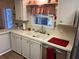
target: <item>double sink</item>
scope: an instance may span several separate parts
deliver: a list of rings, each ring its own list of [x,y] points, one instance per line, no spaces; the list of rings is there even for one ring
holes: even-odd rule
[[[51,35],[43,34],[38,32],[32,31],[27,31],[29,32],[25,32],[25,34],[30,36],[33,37],[41,39],[45,39],[49,37]]]

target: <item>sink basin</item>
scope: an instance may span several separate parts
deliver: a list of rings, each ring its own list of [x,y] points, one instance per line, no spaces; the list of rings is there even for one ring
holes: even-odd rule
[[[41,39],[44,39],[48,37],[48,35],[39,33],[38,32],[31,31],[24,33],[26,34],[33,37]]]
[[[38,33],[31,31],[24,33],[30,36],[37,36],[38,34]]]
[[[42,39],[45,39],[49,36],[45,34],[40,34],[35,37]]]

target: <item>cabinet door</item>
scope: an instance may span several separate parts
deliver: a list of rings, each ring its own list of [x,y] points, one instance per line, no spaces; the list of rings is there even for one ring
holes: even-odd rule
[[[11,36],[11,44],[12,50],[13,50],[18,53],[21,54],[21,37],[19,35],[12,33]]]
[[[15,10],[16,16],[16,20],[21,20],[22,18],[22,0],[15,0]]]
[[[30,51],[29,46],[29,42],[28,38],[22,38],[22,55],[28,59],[29,59],[30,55],[29,57],[29,49]]]
[[[56,49],[56,59],[66,59],[66,51]]]
[[[57,12],[58,16],[58,20],[59,24],[68,25],[69,25],[73,26],[74,20],[75,10],[76,12],[77,6],[77,0],[59,0],[58,9],[57,10],[58,14]]]
[[[17,35],[15,35],[16,43],[17,44],[16,47],[17,48],[16,51],[17,53],[21,54],[21,45],[22,47],[21,40],[21,36]]]
[[[41,51],[41,47],[40,43],[39,43],[32,41],[31,40],[30,47],[30,59],[42,59],[42,57],[41,54],[42,56]]]
[[[2,53],[8,50],[9,48],[10,50],[10,42],[9,33],[5,33],[7,34],[0,34],[0,53]]]
[[[23,21],[27,20],[27,12],[25,11],[27,11],[26,7],[27,3],[27,0],[15,0],[15,8],[16,16],[16,20],[23,20]]]
[[[23,0],[22,4],[23,2],[22,9],[22,20],[25,21],[27,20],[27,5],[26,7],[27,3],[28,0]]]
[[[11,47],[13,51],[17,51],[17,41],[15,37],[15,34],[11,33]]]

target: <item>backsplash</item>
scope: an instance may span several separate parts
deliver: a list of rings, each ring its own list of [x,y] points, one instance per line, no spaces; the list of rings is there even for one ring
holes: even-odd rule
[[[31,30],[41,30],[41,26],[32,24],[31,20],[30,20],[27,25],[27,28],[31,28]],[[53,29],[48,27],[44,27],[44,31],[45,30],[47,34],[52,34],[53,32],[52,31],[56,28]]]
[[[72,38],[72,40],[75,32],[75,29],[73,27],[67,26],[66,25],[57,25],[54,29],[48,27],[44,27],[44,29],[46,31],[46,34],[48,34],[54,36],[54,37],[62,38],[62,39],[68,39],[68,38]],[[30,28],[31,30],[36,30],[37,31],[37,30],[41,30],[41,27],[39,25],[33,25],[31,21],[32,21],[32,19],[29,19],[29,22],[28,23],[26,23],[26,30],[29,28]],[[66,37],[66,36],[69,36],[69,37]],[[73,35],[72,34],[73,34]],[[65,36],[65,37],[64,36]]]

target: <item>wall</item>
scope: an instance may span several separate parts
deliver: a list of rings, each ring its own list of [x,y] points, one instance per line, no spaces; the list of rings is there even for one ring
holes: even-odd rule
[[[0,9],[7,7],[12,7],[14,3],[14,1],[12,0],[0,0]]]
[[[2,13],[3,8],[9,7],[13,8],[14,4],[14,1],[12,0],[0,0],[0,9],[1,13],[0,11],[0,16],[2,16],[2,19],[0,19],[0,27],[3,27],[1,28],[5,27],[4,24],[3,11]]]
[[[74,23],[69,20],[75,21],[74,20],[74,14],[77,9],[79,6],[77,6],[78,4],[78,0],[59,0],[59,3],[57,7],[57,25],[59,25],[60,20],[63,19],[64,23],[64,24],[68,22],[69,25]],[[33,18],[32,17],[28,19],[30,20],[30,21],[28,25],[27,26],[32,28],[39,29],[40,29],[40,27],[35,25],[30,25],[32,24],[31,21]],[[48,33],[52,33],[52,30],[54,29],[46,28],[45,29]],[[29,12],[30,12],[30,11],[29,10]],[[30,16],[31,16],[31,15],[30,14]],[[67,22],[67,20],[68,20],[68,21]]]
[[[27,14],[29,15],[27,15],[29,22],[26,27],[29,28],[35,29],[36,30],[40,30],[41,28],[42,27],[34,24],[33,23],[32,21],[33,19],[32,15],[30,11],[31,11],[31,8],[27,7]],[[52,28],[44,27],[44,28],[47,33],[51,33],[54,28],[53,29],[53,25]]]
[[[0,28],[2,28],[2,9],[0,9]]]
[[[61,19],[63,23],[61,24],[67,24],[65,25],[69,24],[67,25],[73,25],[74,18],[75,12],[77,9],[77,1],[79,0],[59,0],[59,3],[57,9],[58,9],[57,12],[58,21],[57,21],[59,25]]]
[[[37,30],[41,29],[41,26],[36,25],[32,23],[33,17],[30,15],[33,15],[29,12],[32,11],[28,9],[27,12],[28,10],[27,15],[28,13],[28,18],[29,22],[26,26],[26,28],[29,28]],[[53,29],[52,28],[44,27],[44,28],[47,33],[50,33],[53,34],[51,33]]]

